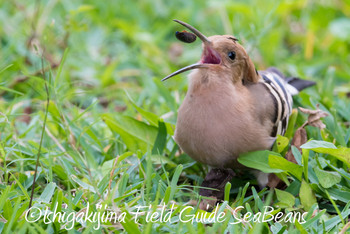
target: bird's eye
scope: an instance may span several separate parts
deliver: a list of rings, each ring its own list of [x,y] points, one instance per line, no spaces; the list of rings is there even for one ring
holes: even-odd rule
[[[228,57],[232,60],[234,60],[236,57],[236,53],[233,51],[232,51],[228,53]]]

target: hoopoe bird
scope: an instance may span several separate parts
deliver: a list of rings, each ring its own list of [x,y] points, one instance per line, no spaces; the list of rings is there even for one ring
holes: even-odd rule
[[[252,151],[271,149],[278,134],[282,135],[285,133],[292,110],[293,101],[292,96],[297,94],[306,87],[313,86],[315,82],[302,80],[294,77],[286,78],[277,68],[272,68],[262,71],[257,71],[252,61],[245,50],[235,37],[228,35],[218,35],[207,37],[195,28],[188,24],[178,20],[174,20],[194,33],[203,42],[203,52],[199,62],[185,67],[165,77],[162,81],[184,72],[190,70],[188,91],[178,111],[178,116],[174,138],[182,150],[195,160],[215,168],[245,168],[236,161],[240,154]],[[268,183],[266,175],[257,172],[257,178],[260,186],[264,186]]]

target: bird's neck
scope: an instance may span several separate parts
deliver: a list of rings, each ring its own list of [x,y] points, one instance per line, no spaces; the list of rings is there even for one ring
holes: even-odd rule
[[[228,75],[215,72],[207,72],[205,69],[201,70],[193,71],[189,76],[189,83],[188,92],[192,94],[194,94],[206,92],[222,90],[227,89],[232,89],[238,85],[239,87],[240,85],[233,82],[232,78],[228,77]]]

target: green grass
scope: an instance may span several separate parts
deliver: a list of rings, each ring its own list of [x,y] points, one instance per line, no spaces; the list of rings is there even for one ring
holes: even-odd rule
[[[0,45],[0,232],[64,233],[68,228],[73,233],[105,232],[155,233],[159,232],[194,233],[256,233],[263,232],[318,233],[346,231],[349,227],[350,201],[349,143],[350,131],[350,67],[349,62],[350,4],[342,1],[242,1],[116,1],[10,1],[0,0]],[[288,183],[284,190],[264,189],[260,191],[254,190],[257,183],[254,178],[247,175],[235,179],[226,187],[225,200],[218,208],[218,213],[227,212],[223,223],[180,222],[180,212],[187,208],[182,215],[205,215],[198,209],[199,187],[208,170],[207,166],[194,162],[189,156],[182,154],[172,138],[175,126],[177,110],[186,93],[187,81],[184,74],[161,84],[160,79],[179,68],[197,61],[201,54],[200,43],[184,44],[177,43],[174,32],[183,28],[171,21],[176,18],[189,23],[207,35],[222,34],[233,34],[242,42],[259,70],[273,65],[288,74],[316,81],[318,85],[305,91],[294,99],[296,105],[314,110],[319,103],[321,109],[330,115],[323,120],[327,129],[320,130],[310,126],[305,127],[309,141],[301,153],[293,149],[298,164],[292,165],[283,159],[295,130],[305,122],[307,116],[299,112],[286,137],[278,139],[287,147],[276,147],[276,153],[260,153],[261,162],[254,166],[267,171],[274,171]],[[97,224],[83,219],[72,221],[71,217],[56,217],[55,222],[47,222],[42,217],[35,222],[26,222],[25,215],[29,205],[37,156],[41,149],[34,192],[32,219],[46,208],[58,212],[85,214],[89,204],[89,212],[95,214],[114,211],[123,222],[105,222],[96,230]],[[274,207],[275,212],[308,212],[305,223],[291,222],[248,222],[229,224],[234,221],[231,211],[243,206],[237,215],[243,215],[247,212],[263,212],[267,205]],[[173,205],[169,222],[152,221],[143,211],[156,212],[156,205],[166,205],[165,215]],[[42,146],[40,143],[46,112],[46,86],[50,97]],[[136,223],[134,219],[137,206],[153,206],[141,210]],[[40,71],[45,70],[46,80]]]

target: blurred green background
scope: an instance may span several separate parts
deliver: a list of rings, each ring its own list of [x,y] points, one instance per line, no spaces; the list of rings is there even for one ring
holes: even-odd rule
[[[1,191],[0,214],[0,230],[6,232],[12,230],[54,232],[64,228],[61,224],[30,224],[24,220],[23,213],[28,206],[35,165],[45,113],[46,96],[42,71],[44,70],[50,93],[48,116],[34,198],[38,207],[57,202],[68,203],[75,212],[85,207],[87,200],[93,204],[103,201],[124,209],[137,204],[147,204],[165,197],[167,203],[173,199],[180,205],[198,196],[198,186],[204,177],[208,167],[196,163],[180,152],[172,139],[177,110],[186,93],[187,85],[186,73],[164,83],[160,82],[161,78],[182,67],[200,60],[201,46],[199,40],[192,44],[184,44],[176,40],[174,33],[184,28],[171,20],[179,19],[192,25],[208,36],[219,34],[231,34],[237,37],[246,49],[259,71],[273,65],[286,74],[316,81],[317,86],[302,93],[295,100],[296,105],[314,109],[317,103],[321,103],[321,108],[331,115],[324,120],[328,128],[323,131],[307,126],[309,138],[331,142],[349,148],[350,96],[350,1],[303,0],[263,1],[196,1],[132,0],[103,1],[61,0],[14,1],[0,0],[0,150],[1,156],[0,187]],[[334,184],[337,209],[321,188],[311,186],[321,208],[327,208],[327,214],[322,214],[322,220],[330,220],[327,231],[341,229],[346,223],[344,219],[332,220],[339,212],[350,207],[346,203],[350,186],[350,178],[346,165],[323,154],[312,153],[310,157],[314,164],[330,170],[324,160],[344,172],[341,185]],[[138,225],[112,225],[104,231],[136,230],[194,232],[192,227],[183,223],[149,225],[144,220]],[[250,226],[218,226],[208,227],[198,224],[197,230],[236,232],[250,229]],[[236,180],[230,195],[245,196],[240,187],[248,182],[257,183],[249,179]],[[322,223],[296,228],[300,231],[314,229],[322,232]],[[306,117],[299,114],[295,128],[300,127]],[[253,202],[253,197],[249,195],[239,202]],[[86,232],[93,231],[93,225],[86,225]],[[305,178],[312,184],[318,184],[316,179]],[[268,193],[264,189],[258,196],[264,196]],[[274,225],[276,233],[283,227]],[[296,230],[294,226],[287,225],[289,230]],[[292,209],[299,209],[296,201]],[[326,158],[319,163],[318,156]]]
[[[97,97],[116,106],[123,105],[124,89],[128,90],[138,104],[142,105],[158,114],[165,113],[168,105],[163,102],[152,79],[159,79],[180,67],[198,61],[201,51],[199,42],[189,45],[179,43],[174,36],[174,32],[183,28],[171,20],[176,18],[190,23],[207,35],[224,34],[232,34],[239,38],[248,51],[258,69],[264,69],[269,66],[275,66],[288,74],[323,82],[327,76],[327,70],[333,67],[335,71],[336,81],[349,84],[349,73],[350,5],[345,1],[190,1],[111,1],[107,2],[85,1],[54,1],[2,1],[0,18],[2,22],[1,32],[1,67],[12,66],[2,73],[1,80],[3,86],[10,86],[33,97],[37,95],[33,87],[36,82],[18,82],[27,75],[35,74],[40,68],[40,61],[34,52],[34,45],[38,45],[41,49],[45,48],[45,59],[52,65],[59,64],[65,49],[70,49],[61,75],[56,83],[59,88],[58,98],[63,102],[73,100],[87,107]],[[177,77],[164,85],[171,91],[177,90],[183,97],[187,81]],[[10,93],[5,99],[11,98]]]

